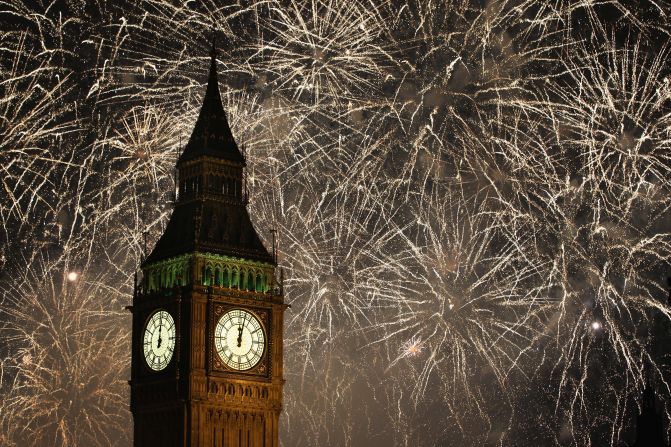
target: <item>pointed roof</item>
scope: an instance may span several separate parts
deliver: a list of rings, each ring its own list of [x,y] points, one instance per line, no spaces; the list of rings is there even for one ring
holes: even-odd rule
[[[186,253],[200,252],[216,254],[246,259],[274,264],[274,260],[260,239],[252,223],[246,208],[239,206],[227,206],[214,202],[199,202],[193,201],[183,204],[175,209],[164,232],[150,254],[142,264],[146,265]]]
[[[239,150],[228,125],[218,89],[215,52],[213,43],[212,56],[209,79],[201,110],[190,139],[177,164],[181,177],[183,171],[180,163],[203,156],[231,161],[239,165],[228,171],[236,185],[237,192],[231,193],[216,189],[209,185],[202,174],[212,167],[221,165],[218,160],[205,160],[196,170],[199,174],[185,174],[185,179],[189,175],[202,181],[200,189],[181,192],[166,228],[151,253],[143,262],[143,266],[186,253],[202,252],[223,255],[274,264],[274,260],[262,242],[252,223],[246,207],[246,201],[242,191],[245,161]]]
[[[208,156],[230,160],[245,165],[244,159],[233,137],[222,103],[218,82],[215,42],[213,38],[211,54],[211,61],[207,87],[199,115],[190,138],[179,160],[181,163],[201,156]]]

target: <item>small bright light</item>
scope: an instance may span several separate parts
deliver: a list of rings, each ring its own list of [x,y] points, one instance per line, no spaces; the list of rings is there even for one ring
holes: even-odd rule
[[[591,325],[592,329],[595,330],[600,330],[602,327],[601,323],[597,321],[594,321]]]
[[[67,279],[72,282],[77,280],[78,278],[78,273],[73,271],[71,272],[69,272],[67,276]]]
[[[401,349],[402,357],[414,357],[420,354],[423,350],[423,346],[421,338],[414,335],[411,339],[406,341],[403,345]]]
[[[31,365],[33,359],[31,354],[29,353],[25,354],[24,354],[22,358],[22,363],[25,365]]]

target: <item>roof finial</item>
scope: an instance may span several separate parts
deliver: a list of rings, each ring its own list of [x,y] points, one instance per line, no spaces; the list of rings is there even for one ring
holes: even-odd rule
[[[211,55],[213,62],[216,58],[216,31],[213,26],[212,34],[212,38]]]
[[[211,62],[208,83],[208,93],[211,88],[213,94],[215,89],[218,97],[219,92],[218,91],[217,68],[217,63],[216,56],[217,58],[216,43],[216,31],[213,25],[212,32],[212,43],[210,55],[211,57]]]

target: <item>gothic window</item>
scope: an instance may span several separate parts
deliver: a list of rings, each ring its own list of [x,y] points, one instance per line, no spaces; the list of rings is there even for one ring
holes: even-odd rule
[[[235,288],[239,288],[240,277],[240,273],[238,269],[234,269],[233,272],[233,276],[232,283],[231,287]]]
[[[253,291],[254,289],[254,283],[253,276],[251,272],[249,272],[247,276],[247,290],[249,291]]]
[[[224,268],[223,273],[223,281],[222,283],[223,287],[230,287],[230,281],[229,270],[226,268]]]
[[[214,280],[214,284],[218,286],[222,285],[221,284],[221,279],[219,267],[215,269]]]
[[[210,266],[204,267],[202,281],[203,285],[209,286],[212,282],[213,276],[212,270]]]
[[[257,274],[256,279],[256,291],[258,292],[262,292],[263,290],[263,283],[262,278],[260,274]]]

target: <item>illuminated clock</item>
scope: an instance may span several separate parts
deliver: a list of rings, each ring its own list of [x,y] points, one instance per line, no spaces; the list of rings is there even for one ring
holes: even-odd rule
[[[152,370],[157,371],[165,369],[172,358],[175,346],[176,329],[174,320],[170,314],[162,309],[152,314],[146,324],[143,339],[143,347],[144,357],[147,364]]]
[[[214,342],[216,351],[223,363],[232,369],[241,371],[253,368],[262,358],[265,347],[265,336],[263,326],[257,317],[250,312],[240,309],[233,309],[222,315],[217,322],[214,333]]]

